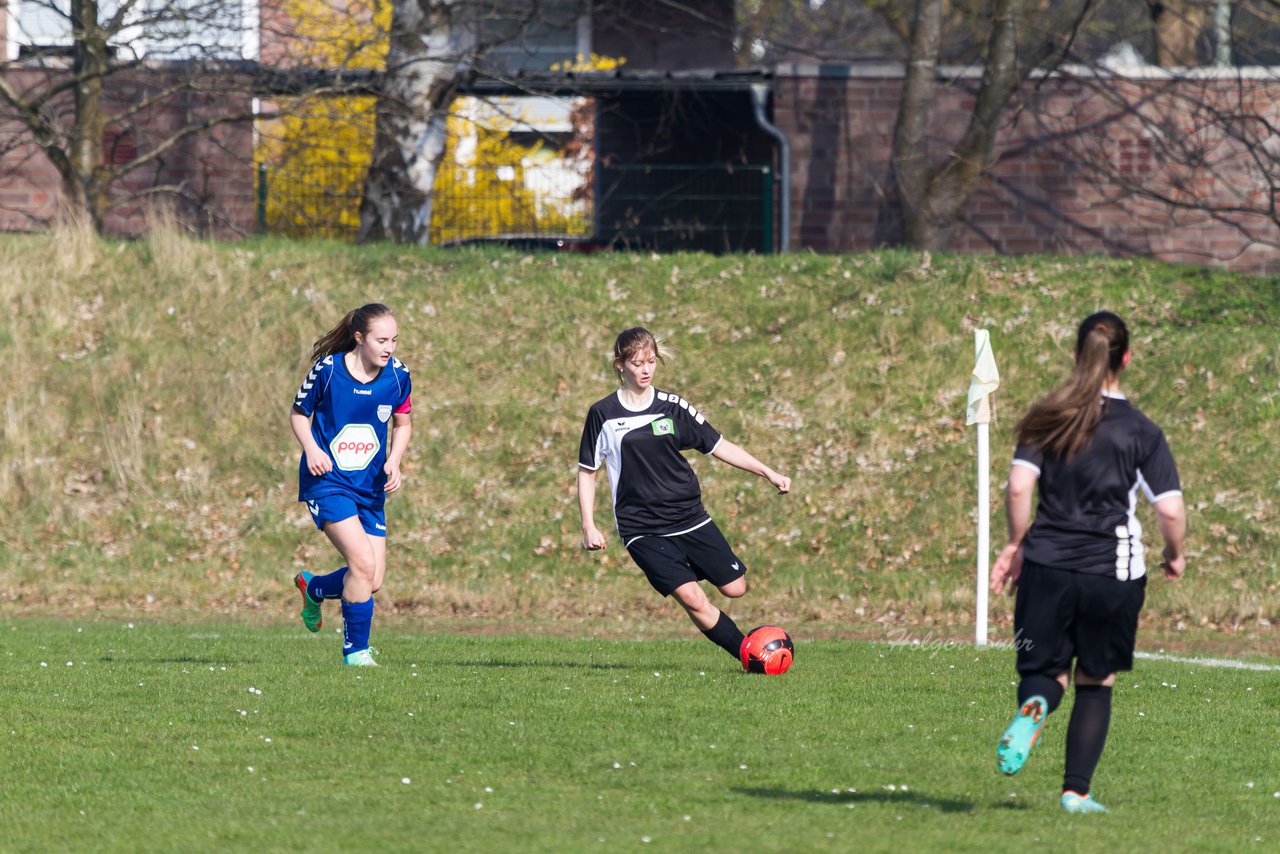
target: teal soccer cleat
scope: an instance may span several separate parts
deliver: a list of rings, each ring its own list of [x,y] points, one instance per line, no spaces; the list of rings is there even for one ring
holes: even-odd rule
[[[356,666],[375,667],[380,666],[374,658],[371,649],[364,649],[345,655],[343,661],[345,666]]]
[[[1064,791],[1061,796],[1060,803],[1063,810],[1069,813],[1077,814],[1092,813],[1109,813],[1108,809],[1091,798],[1089,794],[1081,795],[1072,791]]]
[[[297,574],[294,580],[295,584],[301,592],[303,600],[303,606],[301,612],[301,617],[305,627],[313,633],[320,631],[322,624],[322,618],[321,603],[313,600],[307,592],[308,585],[313,577],[312,573],[304,571]]]
[[[1032,748],[1040,734],[1047,716],[1048,702],[1043,696],[1036,695],[1027,699],[1004,733],[997,747],[998,767],[1001,773],[1008,775],[1016,774],[1024,765]]]

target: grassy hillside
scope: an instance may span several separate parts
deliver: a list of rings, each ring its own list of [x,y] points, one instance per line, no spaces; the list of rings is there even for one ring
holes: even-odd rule
[[[640,322],[666,338],[678,355],[659,370],[658,384],[688,396],[725,434],[795,479],[794,494],[779,498],[764,482],[708,458],[695,461],[709,508],[751,567],[754,591],[730,609],[745,622],[780,621],[794,630],[884,634],[909,628],[964,636],[974,603],[974,431],[963,424],[974,327],[989,327],[1003,378],[993,430],[993,535],[998,547],[1004,524],[1000,503],[1013,426],[1025,406],[1068,371],[1075,322],[1092,310],[1111,307],[1130,321],[1135,357],[1124,390],[1165,429],[1180,463],[1191,518],[1189,577],[1176,586],[1155,580],[1148,590],[1149,628],[1172,638],[1222,631],[1238,642],[1273,643],[1279,593],[1276,493],[1280,485],[1280,282],[1139,261],[933,257],[896,252],[856,256],[728,257],[633,255],[578,257],[273,242],[202,244],[166,234],[130,245],[62,234],[0,238],[1,358],[7,367],[0,441],[0,613],[153,613],[170,617],[233,613],[271,621],[295,618],[289,577],[301,567],[328,569],[333,552],[295,500],[297,451],[286,417],[312,342],[352,306],[378,298],[399,310],[402,357],[415,374],[415,426],[404,491],[389,503],[392,559],[383,605],[428,626],[475,620],[569,626],[569,631],[673,631],[678,614],[654,596],[615,539],[604,556],[581,552],[573,481],[580,428],[587,406],[614,387],[608,353],[617,330]],[[1007,625],[1011,602],[993,602],[993,619]]]

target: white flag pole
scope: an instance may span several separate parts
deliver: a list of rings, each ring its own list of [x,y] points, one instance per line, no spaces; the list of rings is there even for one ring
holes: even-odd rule
[[[975,645],[984,647],[988,641],[988,610],[990,531],[989,423],[991,419],[991,406],[990,395],[999,385],[999,376],[991,350],[989,332],[984,329],[975,331],[975,361],[968,395],[967,424],[977,424],[977,555],[975,625]]]
[[[976,593],[975,644],[984,647],[988,641],[988,606],[990,534],[989,527],[989,512],[990,508],[989,493],[989,423],[981,420],[977,425],[977,463],[978,467],[977,504],[977,568]],[[989,409],[989,405],[984,396],[981,407]]]

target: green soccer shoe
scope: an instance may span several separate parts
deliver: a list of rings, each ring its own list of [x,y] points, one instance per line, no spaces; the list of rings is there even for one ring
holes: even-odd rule
[[[322,618],[321,603],[312,599],[307,591],[308,586],[313,577],[312,573],[304,571],[296,575],[294,581],[301,593],[303,600],[303,606],[301,610],[301,617],[305,627],[312,632],[319,632],[322,626]]]

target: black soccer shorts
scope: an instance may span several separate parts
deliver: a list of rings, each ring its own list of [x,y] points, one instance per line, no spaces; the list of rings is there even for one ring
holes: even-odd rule
[[[746,566],[734,553],[721,532],[713,522],[709,522],[689,532],[672,536],[642,536],[632,541],[627,548],[635,562],[644,572],[650,584],[663,596],[668,596],[676,589],[687,582],[706,580],[719,587],[729,584],[745,574]]]
[[[1123,582],[1113,576],[1066,571],[1028,562],[1023,565],[1016,597],[1014,618],[1017,649],[1017,670],[1020,675],[1042,674],[1054,676],[1070,669],[1073,657],[1083,673],[1095,679],[1104,679],[1109,673],[1132,670],[1138,620],[1145,598],[1146,577]]]

